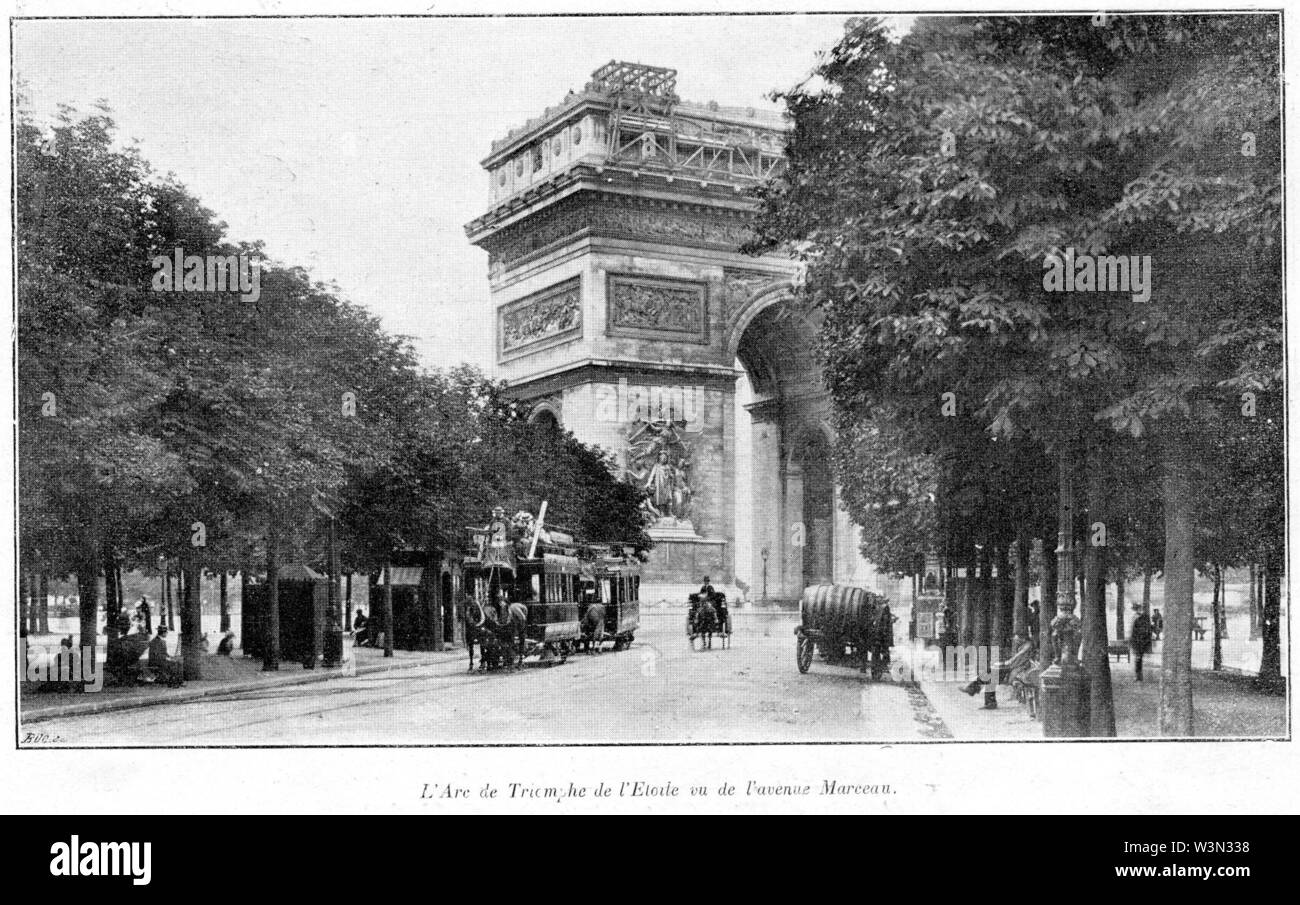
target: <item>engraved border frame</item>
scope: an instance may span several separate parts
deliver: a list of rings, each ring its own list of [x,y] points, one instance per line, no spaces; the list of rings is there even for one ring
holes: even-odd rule
[[[709,345],[711,338],[709,319],[709,304],[710,300],[709,283],[704,281],[666,277],[630,272],[607,272],[605,287],[606,336]],[[639,327],[619,325],[615,322],[614,299],[614,287],[620,284],[631,284],[645,286],[660,286],[677,290],[690,290],[697,293],[702,326],[700,330],[665,327]]]
[[[578,274],[499,306],[496,310],[496,355],[498,363],[509,361],[540,351],[564,344],[582,337],[584,324],[583,278]],[[576,288],[578,293],[577,322],[574,326],[552,335],[528,341],[509,349],[505,348],[504,331],[504,320],[507,314],[547,300],[568,291],[571,287]]]

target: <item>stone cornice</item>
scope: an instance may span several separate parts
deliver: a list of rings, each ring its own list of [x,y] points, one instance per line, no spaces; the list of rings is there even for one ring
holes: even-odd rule
[[[569,387],[591,382],[615,382],[622,378],[632,382],[641,381],[659,384],[686,380],[715,389],[732,389],[740,372],[733,368],[720,365],[665,363],[604,359],[586,359],[508,383],[506,393],[515,399],[531,399],[547,396]]]
[[[758,210],[758,201],[748,193],[754,184],[719,180],[707,180],[670,173],[636,169],[622,166],[605,166],[579,163],[510,198],[487,213],[469,222],[464,228],[472,243],[481,246],[497,231],[518,222],[576,192],[589,191],[631,199],[652,200],[688,206],[703,214],[729,211],[751,215]]]

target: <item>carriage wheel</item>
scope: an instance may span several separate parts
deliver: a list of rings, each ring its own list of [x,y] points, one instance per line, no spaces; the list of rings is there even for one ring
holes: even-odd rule
[[[813,658],[815,643],[811,638],[804,637],[800,637],[797,642],[797,663],[798,669],[801,674],[805,674],[809,671]]]

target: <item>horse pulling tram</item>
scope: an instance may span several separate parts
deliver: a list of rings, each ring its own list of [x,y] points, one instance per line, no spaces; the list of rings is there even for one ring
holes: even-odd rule
[[[541,519],[533,520],[530,513],[520,513],[508,521],[499,507],[487,529],[470,528],[479,543],[464,561],[466,642],[470,656],[469,669],[474,669],[474,645],[480,645],[480,669],[523,665],[527,662],[548,665],[564,662],[580,645],[597,652],[605,640],[612,641],[615,651],[630,645],[639,626],[639,563],[630,547],[578,544],[571,534],[555,528],[543,529]]]
[[[807,673],[817,651],[828,664],[856,666],[865,673],[869,668],[874,679],[880,679],[888,668],[893,640],[893,617],[886,598],[857,587],[827,584],[805,588],[800,607],[800,623],[795,630],[797,638],[797,665],[800,673]]]

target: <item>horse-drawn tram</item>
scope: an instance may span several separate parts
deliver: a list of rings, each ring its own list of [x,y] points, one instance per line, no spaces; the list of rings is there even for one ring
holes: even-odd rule
[[[549,665],[564,661],[580,645],[595,651],[608,639],[618,651],[630,644],[639,625],[639,563],[630,547],[580,544],[570,533],[554,528],[546,529],[528,513],[521,512],[509,521],[498,507],[488,528],[470,528],[476,544],[463,561],[464,574],[466,642],[473,670],[475,644],[480,648],[480,668],[537,663]]]
[[[800,603],[800,623],[795,630],[797,638],[797,665],[800,673],[807,673],[817,651],[828,664],[858,666],[863,673],[870,668],[873,679],[879,679],[888,667],[893,640],[893,617],[886,598],[857,587],[826,584],[806,588]]]
[[[640,564],[630,549],[605,545],[593,545],[588,548],[590,555],[590,579],[584,581],[585,600],[580,601],[580,616],[584,626],[590,626],[593,634],[597,634],[598,614],[591,612],[591,604],[598,604],[603,610],[603,630],[591,640],[598,646],[604,640],[611,640],[615,651],[623,650],[633,642],[639,623]]]

